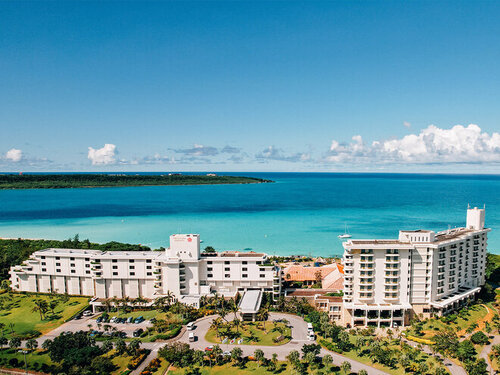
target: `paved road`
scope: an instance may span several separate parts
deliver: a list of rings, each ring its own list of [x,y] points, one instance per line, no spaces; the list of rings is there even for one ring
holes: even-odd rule
[[[443,363],[450,371],[453,375],[467,375],[467,373],[465,369],[449,359],[438,354],[440,356],[443,358]],[[406,343],[415,348],[420,345],[422,346],[422,350],[426,353],[430,355],[434,355],[430,348],[426,345],[420,344],[418,344],[414,342],[403,339]]]
[[[266,357],[270,358],[275,352],[280,360],[286,360],[286,356],[293,350],[301,351],[302,345],[313,343],[307,337],[307,323],[301,318],[295,315],[279,313],[269,313],[270,320],[277,319],[287,319],[291,328],[293,340],[285,344],[277,346],[241,345],[232,345],[228,344],[220,345],[223,350],[230,350],[237,346],[241,348],[244,356],[253,355],[256,349],[262,349]],[[195,323],[196,327],[194,331],[197,341],[189,343],[189,332],[184,330],[179,337],[170,341],[178,341],[188,343],[192,348],[202,350],[206,347],[213,344],[205,340],[205,335],[216,316],[211,316],[200,319]],[[46,340],[55,338],[64,331],[70,331],[75,332],[81,330],[88,330],[88,324],[91,324],[93,328],[97,329],[97,324],[92,317],[87,317],[80,320],[72,320],[64,324],[45,335],[37,339],[40,345]],[[369,375],[387,375],[387,373],[341,355],[322,348],[320,355],[330,354],[333,358],[334,364],[338,365],[347,360],[351,365],[353,372],[358,372],[362,369],[366,370]],[[132,372],[133,375],[139,374],[150,361],[157,356],[158,350],[165,345],[165,342],[155,342],[151,343],[142,343],[141,347],[151,350],[150,354],[139,368]],[[148,324],[144,322],[140,324],[110,324],[116,326],[120,330],[127,332],[130,337],[132,331],[139,327],[143,328]],[[458,375],[462,375],[462,373],[457,372]]]
[[[301,351],[302,345],[314,342],[307,339],[307,323],[301,318],[294,315],[278,313],[269,313],[269,320],[280,319],[287,319],[290,323],[293,339],[289,342],[285,344],[277,346],[241,345],[221,344],[221,349],[229,351],[235,347],[241,348],[244,356],[253,355],[256,349],[261,349],[267,358],[271,358],[273,353],[277,354],[279,360],[286,360],[286,356],[293,350]],[[189,332],[185,332],[177,341],[188,343],[195,349],[203,350],[208,346],[214,344],[205,340],[205,335],[215,317],[212,316],[200,319],[196,323],[196,327],[193,331],[198,340],[190,343],[188,338]],[[331,355],[335,364],[338,365],[345,361],[351,362],[352,372],[358,372],[362,369],[366,370],[369,375],[387,375],[387,373],[341,355],[322,348],[320,355],[323,356],[327,354]]]
[[[491,351],[493,345],[497,345],[500,344],[500,335],[494,335],[493,339],[490,339],[490,344],[486,345],[483,347],[481,353],[478,355],[482,358],[484,358],[487,364],[487,369],[488,373],[492,375],[496,373],[495,372],[491,366],[490,363],[490,359],[489,361],[488,355]]]

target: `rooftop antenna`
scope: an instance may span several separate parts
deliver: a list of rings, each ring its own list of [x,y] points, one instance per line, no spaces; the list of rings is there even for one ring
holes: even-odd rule
[[[468,205],[467,209],[470,209],[470,203],[468,203]]]

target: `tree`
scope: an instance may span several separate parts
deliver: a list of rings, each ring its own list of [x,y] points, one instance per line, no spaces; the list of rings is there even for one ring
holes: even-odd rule
[[[481,331],[479,331],[471,335],[470,339],[474,344],[481,345],[485,345],[489,343],[489,339],[488,336]]]
[[[351,370],[351,366],[350,362],[346,361],[344,361],[340,366],[341,371],[345,374],[349,374]]]
[[[332,365],[333,361],[332,355],[328,354],[322,357],[322,363],[327,370],[329,370],[331,365]]]
[[[20,338],[16,337],[14,337],[10,339],[9,344],[10,348],[15,349],[19,348],[21,346],[21,342]]]
[[[2,336],[0,336],[0,349],[4,347],[3,346],[8,344],[8,339],[6,337]]]
[[[139,339],[133,339],[129,344],[127,348],[128,355],[135,356],[138,354],[140,348],[141,342]]]
[[[367,371],[363,369],[361,369],[358,373],[358,375],[368,375]]]
[[[50,359],[55,362],[62,362],[63,372],[75,366],[76,367],[82,369],[81,373],[85,373],[84,369],[89,369],[90,366],[93,359],[103,354],[102,349],[95,344],[95,339],[91,337],[84,331],[81,331],[72,333],[62,334],[52,340],[48,340],[47,349]]]
[[[231,350],[231,359],[236,363],[240,363],[242,359],[242,349],[238,347],[236,347]]]
[[[169,343],[159,350],[159,356],[176,366],[184,367],[188,367],[193,362],[194,350],[189,347],[189,344],[177,342],[172,342],[174,343]],[[214,348],[214,352],[216,352],[218,347],[219,351],[220,349],[217,344]]]
[[[27,340],[26,345],[27,349],[31,350],[35,350],[38,346],[38,343],[36,339],[32,338]]]
[[[201,350],[196,350],[193,355],[193,361],[197,364],[202,366],[204,365],[204,361],[205,353]]]
[[[204,250],[205,253],[214,253],[217,251],[211,246],[206,246]]]
[[[115,348],[118,355],[123,355],[127,350],[127,346],[125,342],[122,338],[120,338],[116,341],[115,346]]]
[[[486,362],[484,358],[481,358],[474,361],[470,361],[470,362],[466,364],[466,368],[468,375],[486,375],[488,374]]]
[[[458,343],[459,343],[457,335],[453,331],[449,330],[443,330],[445,331],[440,331],[433,337],[433,341],[436,342],[434,346],[437,352],[447,355],[455,354],[458,348]]]
[[[471,341],[469,340],[465,340],[461,342],[460,342],[456,353],[457,357],[463,362],[473,361],[477,353]]]
[[[107,353],[113,349],[113,342],[110,340],[108,339],[104,341],[102,347],[101,347],[103,351]]]
[[[51,300],[48,306],[51,311],[52,315],[56,314],[55,313],[55,310],[59,303],[59,301],[55,299],[53,300]]]
[[[41,321],[44,317],[49,308],[48,304],[46,300],[39,299],[35,299],[37,300],[34,300],[34,307],[32,308],[32,312],[38,312],[40,315],[40,319]]]
[[[304,344],[302,347],[303,358],[309,353],[313,353],[314,356],[320,355],[319,354],[321,350],[321,346],[317,344]]]
[[[97,375],[107,375],[113,372],[116,368],[111,359],[111,358],[104,356],[98,356],[93,359],[91,363],[91,368],[94,372]]]
[[[254,353],[254,356],[259,366],[261,365],[265,358],[264,353],[261,349],[260,349],[256,349]]]

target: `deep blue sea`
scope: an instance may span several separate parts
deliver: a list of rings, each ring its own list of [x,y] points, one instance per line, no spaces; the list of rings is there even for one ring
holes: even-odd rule
[[[397,238],[399,229],[419,229],[444,230],[450,227],[465,225],[467,205],[486,207],[486,225],[492,228],[489,238],[489,252],[500,253],[500,176],[484,175],[362,174],[294,173],[225,173],[231,175],[244,175],[272,179],[276,183],[239,185],[176,186],[72,189],[0,190],[0,237],[11,237],[64,239],[76,235],[96,242],[117,241],[146,244],[154,248],[168,245],[168,236],[173,233],[200,233],[204,246],[210,245],[220,250],[239,250],[250,249],[275,254],[296,254],[333,255],[342,253],[342,247],[337,235],[343,233],[346,224],[353,238]]]

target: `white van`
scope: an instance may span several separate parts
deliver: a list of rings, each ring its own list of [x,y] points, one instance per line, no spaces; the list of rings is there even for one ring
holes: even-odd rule
[[[194,330],[195,327],[194,322],[189,322],[187,325],[187,330],[190,331]]]
[[[313,331],[313,327],[312,323],[307,323],[307,327],[308,331],[309,332]]]
[[[309,331],[308,336],[309,341],[314,341],[315,339],[315,333],[313,331]]]
[[[190,332],[189,335],[189,342],[194,342],[195,340],[195,336],[193,332]]]

